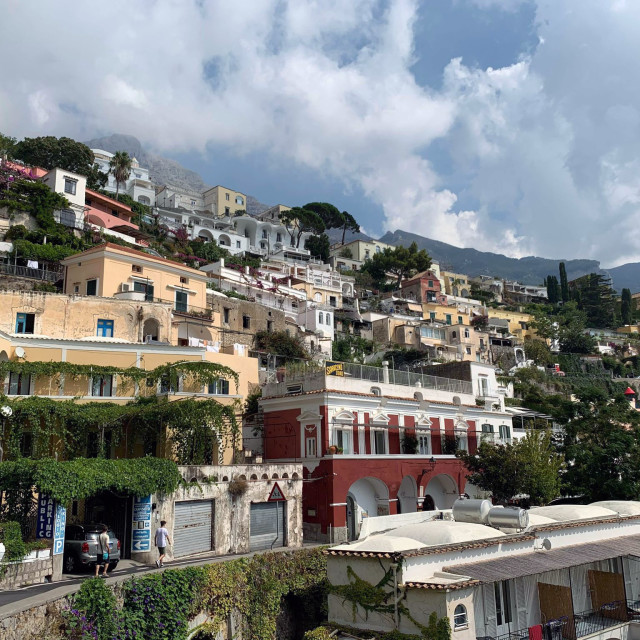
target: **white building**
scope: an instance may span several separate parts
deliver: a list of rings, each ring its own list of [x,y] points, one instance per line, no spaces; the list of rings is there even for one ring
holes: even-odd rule
[[[41,178],[41,181],[53,191],[64,196],[70,204],[70,208],[60,211],[55,212],[54,216],[57,222],[69,227],[79,229],[83,228],[85,217],[86,176],[78,174],[58,168],[54,168]]]
[[[328,580],[336,588],[360,579],[385,591],[384,606],[364,608],[338,592],[329,594],[329,622],[363,629],[419,635],[432,613],[449,619],[453,640],[500,639],[556,640],[585,638],[635,640],[640,630],[640,502],[609,501],[587,505],[562,505],[534,508],[526,512],[467,501],[464,508],[477,515],[460,518],[454,504],[454,511],[404,515],[384,518],[385,522],[373,523],[379,531],[353,544],[346,544],[328,549]]]
[[[156,201],[156,195],[154,186],[149,176],[149,170],[140,166],[138,160],[134,157],[132,160],[132,166],[129,179],[123,184],[121,184],[118,192],[127,194],[136,201],[149,206],[155,205]],[[109,163],[115,154],[99,149],[91,149],[94,154],[95,162],[99,166],[100,170],[108,174],[108,181],[104,188],[107,191],[115,193],[117,189],[116,181],[114,176],[110,171]]]

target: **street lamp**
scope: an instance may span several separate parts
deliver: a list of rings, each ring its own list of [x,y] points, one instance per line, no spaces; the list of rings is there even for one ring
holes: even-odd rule
[[[11,417],[13,412],[11,406],[5,405],[0,408],[0,412],[1,422],[2,428],[0,432],[0,462],[4,461],[3,460],[3,446],[5,430],[5,420]]]

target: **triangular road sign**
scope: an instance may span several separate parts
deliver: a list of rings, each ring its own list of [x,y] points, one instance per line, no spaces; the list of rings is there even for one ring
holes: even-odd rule
[[[277,482],[275,482],[273,487],[270,493],[268,500],[270,502],[275,502],[286,501],[285,497]]]

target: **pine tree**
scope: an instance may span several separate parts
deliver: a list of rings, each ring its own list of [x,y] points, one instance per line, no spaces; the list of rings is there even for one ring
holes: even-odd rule
[[[623,288],[621,296],[621,320],[623,325],[630,325],[632,322],[632,304],[631,291],[627,288]]]
[[[562,302],[564,303],[568,302],[570,298],[568,282],[565,263],[561,262],[559,265],[560,285]]]

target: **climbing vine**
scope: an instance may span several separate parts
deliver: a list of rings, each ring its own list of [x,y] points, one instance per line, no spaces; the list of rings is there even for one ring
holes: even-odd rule
[[[248,640],[276,640],[276,623],[284,597],[295,597],[300,604],[299,615],[308,629],[315,627],[326,617],[326,559],[321,548],[279,553],[268,553],[206,566],[167,571],[128,580],[119,587],[115,597],[103,593],[104,587],[92,586],[100,580],[91,579],[84,582],[64,618],[64,631],[76,640],[122,640],[141,637],[147,640],[184,640],[188,634],[188,623],[200,612],[206,612],[210,618],[206,631],[224,622],[234,609],[246,625],[242,636]],[[107,616],[98,598],[109,603],[111,616]]]
[[[396,594],[395,589],[389,590],[384,589],[393,582],[393,567],[390,567],[376,584],[370,583],[358,576],[351,566],[347,566],[347,575],[350,583],[343,585],[329,585],[329,592],[343,598],[343,602],[349,601],[352,605],[353,619],[355,623],[358,606],[364,610],[367,617],[372,612],[387,616],[393,616],[396,608],[394,601]],[[406,592],[397,604],[398,617],[404,616],[415,625],[426,640],[450,640],[451,634],[449,619],[445,617],[438,619],[437,614],[432,611],[427,625],[423,625],[414,618],[403,601],[406,597]]]

